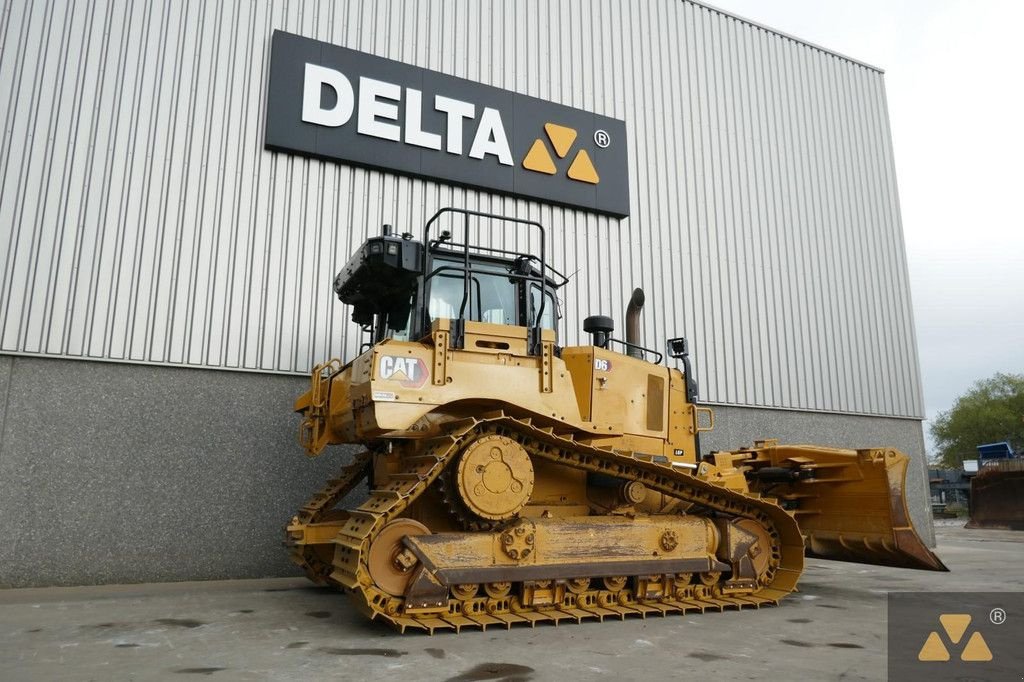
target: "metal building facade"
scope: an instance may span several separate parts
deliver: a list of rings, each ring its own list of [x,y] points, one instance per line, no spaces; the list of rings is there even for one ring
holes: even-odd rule
[[[672,336],[688,336],[703,401],[716,403],[717,426],[700,441],[705,451],[734,448],[761,437],[842,447],[893,446],[913,456],[906,487],[911,516],[926,542],[932,542],[921,424],[922,400],[883,80],[879,70],[689,0],[566,0],[317,2],[0,0],[0,535],[0,587],[251,577],[295,574],[280,546],[281,524],[352,455],[342,446],[310,463],[300,454],[291,407],[314,362],[356,353],[359,332],[331,291],[332,278],[356,246],[386,223],[416,233],[438,208],[453,206],[534,219],[548,227],[550,263],[573,278],[562,292],[562,344],[585,341],[580,322],[590,313],[612,314],[620,323],[630,289],[645,288],[644,342],[660,348]],[[266,150],[263,146],[271,38],[275,28],[625,121],[627,129],[630,215],[626,220]],[[537,246],[518,234],[492,230],[482,237],[526,250]]]
[[[671,336],[689,336],[703,399],[712,403],[920,418],[924,413],[882,73],[870,67],[690,1],[440,2],[316,3],[20,2],[8,0],[0,17],[0,117],[0,352],[298,374],[331,355],[352,357],[359,337],[330,288],[331,279],[356,245],[386,222],[417,233],[435,209],[450,205],[537,219],[549,228],[553,264],[575,277],[563,292],[563,340],[582,341],[581,318],[599,311],[619,318],[631,287],[646,288],[645,340],[658,348]],[[270,35],[276,28],[625,120],[629,136],[631,216],[624,220],[263,150],[263,132]]]

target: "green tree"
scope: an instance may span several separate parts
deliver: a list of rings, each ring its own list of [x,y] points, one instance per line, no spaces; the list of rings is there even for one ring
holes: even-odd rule
[[[958,399],[950,410],[940,413],[929,429],[938,449],[938,458],[941,466],[952,468],[961,467],[963,459],[972,459],[977,456],[976,445],[1007,440],[1016,451],[1024,447],[1024,375],[999,373],[988,379],[976,382],[972,389]]]

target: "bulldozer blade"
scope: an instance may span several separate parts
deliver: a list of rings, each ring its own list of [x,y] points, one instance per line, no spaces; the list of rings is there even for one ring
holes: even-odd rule
[[[793,512],[804,536],[807,554],[821,558],[924,570],[949,571],[940,559],[924,544],[910,520],[905,494],[905,484],[909,457],[895,449],[842,450],[815,446],[769,445],[744,451],[752,455],[750,477],[753,490],[779,499],[782,504]],[[791,480],[758,476],[758,472],[766,467],[791,472]]]

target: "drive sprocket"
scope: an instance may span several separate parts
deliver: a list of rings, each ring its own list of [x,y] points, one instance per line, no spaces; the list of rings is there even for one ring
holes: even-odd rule
[[[534,483],[534,470],[528,453],[519,443],[503,435],[490,434],[471,441],[460,454],[458,464],[453,477],[459,497],[467,509],[476,516],[486,521],[502,522],[514,519],[523,508],[532,494]]]

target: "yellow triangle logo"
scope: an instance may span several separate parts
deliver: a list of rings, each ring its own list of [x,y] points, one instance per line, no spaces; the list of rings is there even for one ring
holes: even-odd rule
[[[966,631],[971,621],[971,616],[968,614],[941,614],[939,620],[953,644],[959,643],[963,635]]]
[[[960,657],[962,661],[990,661],[994,658],[992,653],[980,632],[975,631],[969,639]]]
[[[559,158],[565,158],[577,136],[577,130],[552,123],[545,123],[544,128]]]
[[[522,167],[528,170],[553,175],[557,173],[557,168],[548,148],[542,138],[536,138],[522,162]],[[558,158],[566,158],[579,134],[575,129],[548,122],[544,124],[546,135],[550,141]],[[587,151],[582,148],[576,155],[567,172],[570,179],[591,184],[598,184],[600,179],[595,167]]]
[[[950,657],[937,632],[932,631],[929,635],[919,653],[918,658],[919,661],[948,661]]]
[[[972,617],[968,614],[941,614],[938,619],[953,645],[958,644],[963,637],[971,623]],[[960,655],[960,661],[973,661],[984,662],[993,660],[993,655],[982,635],[979,631],[975,631],[969,638]],[[918,655],[918,661],[950,661],[950,654],[937,631],[932,631],[928,636]]]
[[[553,161],[542,140],[538,138],[533,144],[522,163],[524,168],[530,170],[551,175],[556,174],[556,168]]]
[[[586,150],[581,149],[577,154],[568,171],[568,176],[572,179],[593,184],[598,184],[599,177],[593,164]]]

